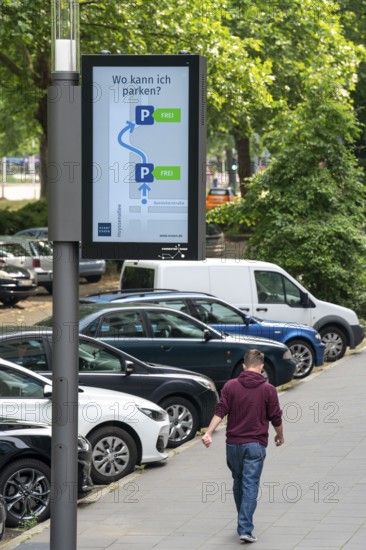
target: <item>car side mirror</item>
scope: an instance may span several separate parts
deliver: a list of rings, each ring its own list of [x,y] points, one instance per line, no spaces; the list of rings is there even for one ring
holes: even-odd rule
[[[134,373],[135,372],[134,363],[131,361],[126,360],[125,364],[126,368],[125,373],[126,375],[130,375]]]
[[[52,386],[47,384],[44,387],[44,397],[49,398],[53,397],[52,396]]]
[[[300,301],[301,305],[306,308],[310,306],[310,300],[308,294],[304,292],[301,292]]]
[[[204,341],[206,342],[212,339],[212,335],[210,331],[211,330],[205,329],[204,329],[203,333]]]

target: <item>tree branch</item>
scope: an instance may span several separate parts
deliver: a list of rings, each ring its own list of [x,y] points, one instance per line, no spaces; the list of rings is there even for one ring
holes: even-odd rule
[[[19,77],[21,76],[22,72],[22,70],[9,58],[4,54],[0,51],[0,61],[4,66],[8,68],[10,72]]]

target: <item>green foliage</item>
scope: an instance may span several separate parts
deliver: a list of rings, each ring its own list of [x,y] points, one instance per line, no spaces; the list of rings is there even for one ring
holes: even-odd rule
[[[12,235],[18,231],[31,227],[43,227],[48,225],[48,212],[47,201],[43,199],[30,203],[19,209],[14,211],[7,208],[0,211],[0,235]]]
[[[33,514],[31,518],[26,520],[22,520],[19,524],[18,529],[22,531],[26,531],[29,530],[38,525],[38,521],[36,516]]]
[[[206,213],[206,221],[209,223],[216,223],[229,234],[247,233],[249,218],[243,208],[244,200],[239,197],[236,201],[224,203],[214,208],[209,209]]]
[[[286,128],[272,134],[273,148],[279,152],[270,168],[253,178],[243,206],[244,214],[256,228],[249,242],[248,253],[249,257],[273,262],[279,264],[304,283],[318,298],[349,306],[359,312],[362,308],[361,302],[366,291],[366,242],[364,234],[365,189],[364,178],[352,152],[346,145],[341,136],[350,140],[357,129],[349,110],[332,101],[322,101],[302,104],[288,116]]]

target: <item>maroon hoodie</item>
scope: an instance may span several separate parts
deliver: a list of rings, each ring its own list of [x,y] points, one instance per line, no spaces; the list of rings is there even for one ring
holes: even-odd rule
[[[219,402],[216,404],[215,415],[224,418],[227,414],[226,442],[239,444],[253,442],[258,442],[267,448],[268,442],[269,421],[276,427],[280,426],[282,421],[282,412],[280,408],[277,392],[274,386],[268,383],[261,374],[256,373],[252,371],[243,371],[238,378],[226,382],[222,389]]]

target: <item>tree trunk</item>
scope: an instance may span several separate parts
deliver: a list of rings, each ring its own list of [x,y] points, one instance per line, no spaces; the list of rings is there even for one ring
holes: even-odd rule
[[[47,133],[47,87],[51,84],[50,73],[50,68],[48,59],[43,52],[39,52],[37,56],[36,69],[33,79],[39,90],[39,96],[38,103],[35,114],[35,118],[39,121],[42,132],[39,142],[40,148],[40,170],[41,198],[47,198],[47,170],[48,156]]]
[[[249,137],[241,136],[236,135],[235,138],[236,147],[238,154],[238,170],[240,185],[240,193],[243,198],[248,190],[248,178],[252,175],[250,153],[250,144]]]

